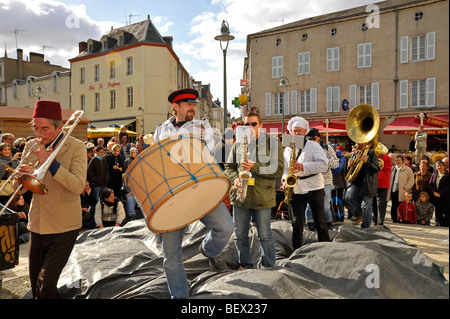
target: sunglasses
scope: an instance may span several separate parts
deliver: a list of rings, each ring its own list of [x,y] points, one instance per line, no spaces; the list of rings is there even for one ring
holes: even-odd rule
[[[250,123],[244,123],[244,126],[250,126],[250,125],[254,127],[260,124],[257,122],[252,122]]]

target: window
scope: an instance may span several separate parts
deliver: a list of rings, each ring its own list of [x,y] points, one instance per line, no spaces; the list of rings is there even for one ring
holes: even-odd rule
[[[85,110],[85,95],[80,95],[80,110],[86,111]]]
[[[412,108],[431,107],[435,107],[436,80],[436,78],[428,78],[426,79],[414,80],[409,82],[408,80],[404,80],[400,81],[400,109],[408,108],[409,104]]]
[[[127,107],[129,108],[133,107],[134,103],[134,98],[133,87],[128,87],[127,90]]]
[[[86,84],[85,83],[85,68],[83,67],[84,68],[80,68],[80,85]]]
[[[412,62],[419,61],[424,61],[426,58],[425,51],[426,53],[425,42],[425,36],[419,36],[415,37],[411,37],[411,60]]]
[[[423,12],[417,12],[416,14],[415,12],[414,20],[415,20],[417,21],[422,19],[423,17]]]
[[[100,112],[100,93],[96,92],[98,93],[95,93],[95,107],[94,111],[96,112]]]
[[[274,96],[274,115],[282,115],[282,108],[284,104],[284,93],[275,93]]]
[[[335,47],[333,48],[327,48],[327,71],[339,71],[339,47]]]
[[[372,44],[370,43],[360,43],[362,44],[358,44],[357,50],[358,58],[357,64],[358,68],[366,68],[371,67],[372,61],[371,50],[372,52]]]
[[[272,57],[272,78],[279,78],[283,77],[283,56]]]
[[[94,65],[94,82],[99,82],[100,80],[100,65],[98,64],[96,65]]]
[[[316,88],[312,88],[309,90],[300,91],[299,97],[300,101],[300,113],[303,114],[317,113],[317,90]]]
[[[337,34],[337,29],[336,28],[332,28],[330,31],[330,35],[333,36]]]
[[[426,81],[424,80],[420,80],[416,81],[411,81],[411,107],[425,107],[426,105],[426,98],[425,100],[426,92]]]
[[[115,61],[111,61],[109,62],[110,72],[110,79],[115,79],[116,69],[115,65]]]
[[[425,35],[412,37],[404,36],[400,38],[400,63],[416,62],[430,60],[435,60],[436,32],[430,32]]]
[[[310,74],[310,53],[309,51],[307,52],[303,52],[298,54],[298,75]]]
[[[116,90],[111,90],[110,93],[110,110],[115,110],[116,108]]]
[[[131,57],[127,57],[127,65],[126,63],[127,67],[126,75],[129,76],[133,75],[133,58]]]
[[[332,87],[327,87],[326,90],[326,112],[339,112],[340,110],[340,88],[339,86],[336,86]]]
[[[302,41],[304,41],[308,39],[308,34],[304,33],[306,34],[302,34]]]

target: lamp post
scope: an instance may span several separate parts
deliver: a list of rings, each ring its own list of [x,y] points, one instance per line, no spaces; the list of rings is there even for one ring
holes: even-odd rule
[[[290,84],[289,80],[285,77],[281,77],[279,81],[279,82],[276,83],[276,87],[278,91],[282,94],[283,94],[283,104],[281,105],[282,113],[282,134],[284,134],[284,110],[284,94],[289,91],[290,85]]]
[[[226,67],[226,54],[229,43],[229,41],[234,39],[235,37],[231,35],[230,36],[229,26],[227,21],[223,20],[221,27],[221,31],[220,29],[221,34],[215,37],[214,39],[220,42],[220,46],[223,52],[224,76],[223,102],[224,108],[224,134],[227,127],[227,90]]]

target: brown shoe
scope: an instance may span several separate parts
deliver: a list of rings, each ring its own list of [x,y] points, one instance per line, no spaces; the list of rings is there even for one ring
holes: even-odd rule
[[[352,220],[352,224],[354,225],[358,225],[362,223],[363,219],[363,217],[358,217],[360,218],[354,218],[356,219]]]

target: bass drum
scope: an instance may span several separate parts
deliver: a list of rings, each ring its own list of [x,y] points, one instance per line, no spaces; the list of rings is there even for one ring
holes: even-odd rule
[[[229,180],[215,160],[205,143],[198,135],[186,134],[167,138],[144,150],[130,165],[125,174],[124,181],[133,193],[145,216],[149,230],[158,233],[174,231],[186,226],[203,217],[215,209],[228,194],[231,185]]]

